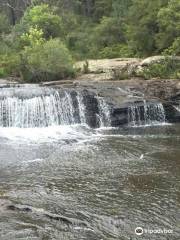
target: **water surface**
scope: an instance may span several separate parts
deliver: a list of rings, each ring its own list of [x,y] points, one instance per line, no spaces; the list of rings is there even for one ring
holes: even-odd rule
[[[41,239],[79,240],[83,239],[88,240],[113,240],[140,239],[163,240],[167,239],[174,240],[180,239],[180,155],[180,125],[116,129],[103,129],[93,130],[83,126],[76,125],[72,127],[66,126],[27,129],[9,128],[0,128],[0,239],[4,240]],[[168,229],[173,230],[173,234],[144,234],[138,237],[134,231],[137,226],[146,229]]]

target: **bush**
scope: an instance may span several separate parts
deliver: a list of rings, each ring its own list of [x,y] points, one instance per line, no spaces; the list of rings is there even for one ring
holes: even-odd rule
[[[171,57],[166,57],[166,59],[159,63],[155,63],[151,65],[150,66],[145,68],[142,73],[142,77],[146,78],[144,79],[159,78],[166,78],[179,79],[180,77],[180,62],[179,62],[175,60]]]
[[[33,82],[48,81],[62,79],[68,77],[74,77],[75,73],[75,69],[73,67],[73,63],[72,58],[68,50],[64,44],[57,39],[52,39],[46,42],[45,42],[40,45],[39,44],[32,47],[26,47],[24,51],[22,51],[21,58],[21,72],[24,80],[28,82]]]
[[[44,34],[42,30],[37,28],[38,27],[32,27],[28,30],[30,31],[27,33],[22,34],[21,38],[20,36],[20,42],[19,40],[21,47],[28,47],[28,46],[32,47],[36,45],[40,45],[44,43],[45,41],[45,39],[43,37]]]
[[[94,26],[87,23],[89,22],[82,20],[81,26],[75,31],[69,32],[69,34],[67,34],[66,39],[67,45],[71,52],[72,52],[75,59],[80,60],[89,58],[96,57],[97,53],[97,48],[94,52],[94,44],[92,31]]]
[[[83,65],[83,70],[81,71],[85,74],[88,74],[90,72],[89,69],[89,63],[87,59]]]
[[[99,56],[101,58],[110,58],[127,57],[132,57],[133,55],[133,54],[128,46],[124,44],[115,44],[117,45],[113,45],[109,47],[106,47],[100,51]]]
[[[42,4],[37,6],[36,6],[26,11],[24,16],[22,20],[20,25],[22,25],[21,28],[24,28],[22,27],[23,25],[27,32],[28,31],[30,27],[37,27],[38,29],[42,29],[45,38],[48,39],[51,37],[53,38],[62,36],[63,31],[62,26],[62,18],[54,13],[53,12],[47,4]]]
[[[0,34],[5,33],[9,33],[11,28],[10,25],[8,18],[5,14],[1,14],[0,12]]]
[[[163,54],[168,55],[180,55],[180,37],[179,37],[175,39],[172,45],[173,46],[171,46],[163,52],[165,53]]]
[[[14,76],[17,77],[19,76],[19,72],[20,60],[18,54],[12,54],[8,55],[0,56],[0,77]]]

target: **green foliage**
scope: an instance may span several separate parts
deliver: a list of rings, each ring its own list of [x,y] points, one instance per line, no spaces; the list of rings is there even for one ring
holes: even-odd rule
[[[88,63],[87,59],[83,65],[83,70],[81,71],[85,74],[89,73],[89,61]]]
[[[5,14],[1,14],[0,12],[0,34],[5,33],[9,33],[11,26],[10,28],[10,23],[6,15]]]
[[[101,21],[94,30],[94,41],[96,42],[97,46],[103,48],[109,46],[118,42],[123,42],[124,40],[123,27],[119,25],[115,18],[109,17],[103,17]]]
[[[158,23],[157,20],[157,16],[159,11],[162,7],[167,5],[168,0],[134,0],[132,5],[129,10],[128,22],[127,27],[127,36],[130,44],[136,55],[143,56],[147,56],[155,54],[159,51],[156,45],[156,34],[158,33],[159,29]]]
[[[114,0],[112,3],[112,16],[113,16],[121,21],[125,18],[128,13],[129,8],[132,4],[132,0]]]
[[[24,51],[22,51],[21,60],[21,72],[25,81],[31,82],[48,81],[53,80],[62,79],[66,77],[73,77],[75,73],[75,69],[73,67],[73,62],[70,54],[68,50],[62,42],[61,42],[57,39],[52,39],[48,41],[41,44],[34,45],[30,47],[26,47]]]
[[[163,52],[163,54],[168,55],[180,55],[180,37],[176,38],[171,46]]]
[[[165,60],[159,63],[155,63],[150,65],[150,66],[145,68],[142,73],[142,77],[146,78],[144,79],[159,78],[172,78],[176,79],[180,78],[180,63],[179,63],[172,58],[168,57],[166,57]]]
[[[70,32],[67,36],[66,39],[68,48],[69,48],[75,58],[76,59],[81,60],[79,59],[84,59],[91,58],[92,56],[96,57],[97,55],[97,50],[93,50],[95,49],[95,46],[92,34],[94,27],[94,25],[88,25],[87,21],[83,21],[81,26],[75,31]]]
[[[5,55],[0,55],[0,77],[6,77],[10,75],[13,76],[17,77],[19,76],[19,72],[20,60],[19,55],[14,53],[15,52],[10,52],[12,53],[9,53]]]
[[[123,44],[116,44],[109,47],[106,47],[100,51],[99,56],[101,58],[118,58],[120,57],[125,58],[132,57],[133,55],[133,54],[131,50],[128,46],[129,45]]]
[[[114,1],[112,0],[98,0],[100,1],[95,1],[94,5],[94,9],[93,18],[97,21],[99,21],[102,17],[107,16],[105,17],[110,17],[112,12],[112,5]]]
[[[159,32],[157,35],[157,40],[156,38],[158,48],[161,50],[165,49],[173,45],[173,41],[174,42],[176,38],[180,36],[180,1],[178,0],[170,0],[167,6],[163,8],[160,9],[157,16],[157,20],[159,25]]]
[[[26,11],[24,16],[22,20],[22,24],[28,27],[28,31],[30,27],[37,27],[38,29],[42,29],[45,38],[47,39],[51,37],[56,37],[61,36],[62,32],[63,32],[62,27],[62,22],[61,17],[54,13],[50,7],[46,4],[42,4],[31,8]]]
[[[31,0],[33,1],[10,0],[11,6],[7,5],[2,8],[0,12],[0,72],[1,76],[12,74],[18,75],[20,69],[25,79],[29,81],[51,80],[74,75],[71,56],[76,60],[103,58],[134,57],[138,56],[143,57],[160,54],[171,55],[180,55],[180,0]],[[168,66],[154,66],[143,74],[149,76],[168,76],[168,70],[173,76],[172,69]],[[125,73],[120,73],[119,78],[127,78]],[[84,70],[87,71],[87,65]],[[178,71],[174,70],[175,74]]]
[[[43,37],[44,34],[42,30],[40,28],[40,30],[36,27],[32,27],[30,28],[28,33],[24,33],[21,37],[21,42],[23,46],[30,46],[32,47],[36,45],[42,45],[45,41],[45,39]]]
[[[128,74],[127,69],[122,69],[120,70],[117,69],[113,70],[113,79],[116,80],[126,80],[130,78],[131,76],[132,75]]]

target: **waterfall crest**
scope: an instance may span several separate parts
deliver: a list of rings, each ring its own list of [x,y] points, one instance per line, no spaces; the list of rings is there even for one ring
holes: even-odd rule
[[[144,101],[132,103],[124,110],[116,108],[112,103],[108,103],[105,98],[99,96],[93,92],[88,91],[85,89],[69,89],[61,88],[57,90],[52,88],[46,88],[35,86],[27,86],[29,87],[24,86],[0,88],[0,127],[4,127],[11,128],[9,127],[22,128],[39,128],[52,126],[81,124],[86,125],[92,128],[118,126],[128,123],[131,126],[150,125],[161,124],[166,122],[165,112],[162,103]],[[116,121],[119,123],[116,125]]]
[[[38,86],[31,87],[19,87],[2,88],[0,92],[0,127],[4,127],[33,128],[45,127],[62,125],[85,124],[94,127],[99,127],[110,126],[110,118],[108,106],[104,99],[98,97],[86,91],[85,92],[66,89],[61,89],[57,90],[49,88],[37,87]]]
[[[0,100],[0,127],[18,127],[25,128],[44,127],[56,125],[71,124],[75,123],[74,122],[72,104],[71,99],[68,93],[64,93],[63,97],[60,97],[60,94],[56,91],[46,95],[35,96],[27,99],[26,98],[12,97],[8,97]]]

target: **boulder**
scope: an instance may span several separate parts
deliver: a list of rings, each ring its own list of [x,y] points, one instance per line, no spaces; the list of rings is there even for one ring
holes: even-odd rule
[[[166,57],[164,56],[151,56],[153,57],[149,57],[143,60],[142,61],[139,66],[144,67],[149,66],[156,63],[160,63],[166,59]],[[170,56],[167,58],[171,59],[176,62],[180,62],[180,56]]]

